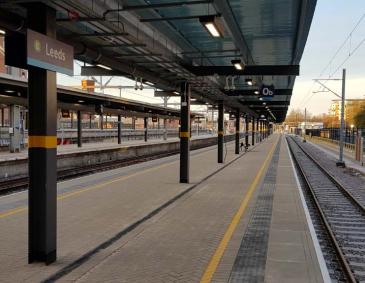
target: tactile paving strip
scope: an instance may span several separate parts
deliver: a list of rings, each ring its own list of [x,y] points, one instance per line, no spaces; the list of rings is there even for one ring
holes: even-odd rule
[[[269,233],[272,213],[273,199],[276,186],[277,167],[279,158],[281,139],[280,139],[276,147],[266,175],[262,184],[259,190],[259,194],[254,209],[242,240],[230,276],[229,282],[235,283],[238,282],[264,282],[265,269],[268,245]]]

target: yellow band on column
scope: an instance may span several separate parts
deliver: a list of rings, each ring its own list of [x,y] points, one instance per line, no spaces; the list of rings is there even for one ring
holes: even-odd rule
[[[188,132],[180,132],[180,137],[190,138],[188,137],[190,137],[190,133]]]
[[[218,135],[224,135],[224,131],[218,131]]]
[[[57,137],[55,136],[29,136],[28,139],[28,148],[49,148],[49,149],[53,148],[57,148]]]

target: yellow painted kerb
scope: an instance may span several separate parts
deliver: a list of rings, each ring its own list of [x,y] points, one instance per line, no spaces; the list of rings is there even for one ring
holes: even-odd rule
[[[57,137],[55,136],[29,136],[28,139],[28,147],[31,148],[57,148]]]
[[[248,205],[249,201],[250,201],[255,190],[273,154],[276,144],[275,142],[263,164],[259,170],[253,181],[250,185],[248,190],[242,201],[240,206],[238,210],[232,219],[223,237],[211,259],[201,279],[200,283],[210,283],[228,244],[240,220]]]

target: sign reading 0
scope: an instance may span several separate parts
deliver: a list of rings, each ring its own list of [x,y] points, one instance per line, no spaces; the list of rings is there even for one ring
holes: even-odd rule
[[[27,64],[41,68],[57,72],[66,74],[72,76],[73,74],[73,62],[74,54],[73,47],[69,45],[63,43],[55,39],[34,31],[29,29],[27,31]]]
[[[275,90],[273,85],[267,86],[269,85],[262,85],[260,92],[261,96],[266,97],[270,97],[274,96],[274,92]]]

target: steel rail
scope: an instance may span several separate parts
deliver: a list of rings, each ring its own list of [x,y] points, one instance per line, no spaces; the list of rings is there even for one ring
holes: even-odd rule
[[[322,222],[334,248],[336,254],[339,260],[340,265],[341,265],[344,272],[347,280],[352,283],[358,282],[355,277],[349,264],[332,230],[330,225],[327,220],[326,216],[322,209],[314,191],[306,175],[302,166],[299,162],[296,156],[293,151],[292,146],[288,143],[291,154],[296,165],[299,170],[299,172],[303,179],[310,192],[312,198],[314,202],[315,206],[319,213]],[[299,149],[305,154],[317,165],[321,171],[323,167],[309,157],[303,148],[292,138],[290,138],[294,143],[298,145]],[[328,178],[331,180],[332,182],[332,178]],[[326,175],[328,174],[323,171]],[[335,184],[337,188],[337,184],[335,183]]]
[[[317,161],[313,156],[303,149],[303,147],[296,140],[292,138],[292,139],[298,146],[309,159],[316,164],[319,169],[336,185],[336,187],[340,189],[350,200],[352,202],[365,214],[365,206],[359,202],[359,200],[341,184],[341,182],[335,177]]]

